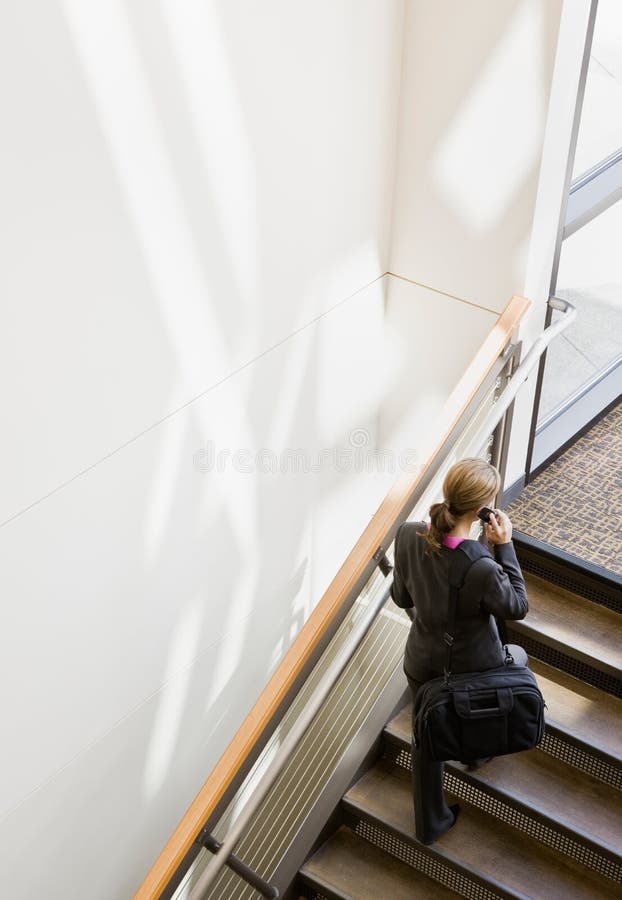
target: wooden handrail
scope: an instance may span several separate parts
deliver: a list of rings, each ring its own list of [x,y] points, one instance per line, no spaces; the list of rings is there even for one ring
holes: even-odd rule
[[[532,303],[526,298],[514,295],[500,316],[444,406],[438,425],[441,435],[417,474],[405,474],[396,480],[273,674],[261,694],[174,831],[135,895],[133,900],[157,900],[252,750],[305,665],[313,654],[328,628],[364,571],[375,551],[380,546],[428,467],[511,338],[512,334]]]

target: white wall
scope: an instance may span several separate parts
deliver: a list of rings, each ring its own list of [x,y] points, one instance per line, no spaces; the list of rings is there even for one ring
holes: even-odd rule
[[[364,482],[330,468],[303,476],[200,471],[194,455],[212,441],[217,450],[346,447],[355,428],[374,442],[379,387],[368,361],[381,336],[394,166],[403,5],[383,0],[311,4],[231,2],[96,3],[19,0],[0,13],[3,119],[0,149],[3,320],[0,376],[4,385],[0,546],[3,625],[0,641],[3,742],[0,895],[15,898],[127,898],[140,881],[372,513],[383,487],[372,477]]]
[[[513,11],[542,4],[471,4],[467,24],[460,4],[407,2],[396,0],[331,0],[310,4],[183,0],[145,3],[21,0],[0,12],[0,88],[5,111],[0,149],[3,321],[0,372],[5,389],[1,513],[3,774],[0,796],[0,894],[18,898],[126,898],[144,874],[377,506],[393,474],[347,472],[330,465],[298,475],[257,471],[256,451],[303,448],[312,462],[321,448],[402,447],[430,423],[516,284],[516,247],[528,232],[537,140],[531,135],[530,163],[506,194],[469,221],[475,195],[455,193],[456,209],[442,210],[455,183],[453,138],[440,155],[441,186],[429,183],[431,151],[456,116],[460,140],[473,132],[459,101],[468,76],[496,59]],[[207,448],[246,452],[221,471],[207,471]],[[456,368],[444,365],[442,385],[429,378],[435,359],[449,351]],[[532,98],[529,113],[539,115],[541,97]],[[544,19],[544,49],[554,41]],[[437,289],[424,291],[400,276]],[[504,185],[501,169],[490,184]]]
[[[391,273],[455,298],[454,311],[465,302],[499,314],[514,293],[532,299],[534,307],[517,334],[526,351],[543,328],[558,225],[565,199],[564,188],[580,68],[591,0],[470,0],[469,4],[454,0],[407,0],[390,264]],[[524,473],[536,375],[524,387],[516,403],[505,485],[510,485]],[[447,341],[459,344],[465,331],[450,314],[445,320]],[[395,311],[408,302],[401,296]]]
[[[379,412],[379,442],[381,446],[393,448],[398,452],[402,448],[422,448],[426,432],[433,428],[435,420],[444,403],[497,319],[495,313],[410,282],[405,279],[390,275],[387,279],[387,295],[385,313],[385,397]]]
[[[469,0],[468,4],[453,0],[409,0],[406,5],[404,65],[400,112],[397,171],[390,266],[390,272],[500,313],[514,293],[522,293],[536,196],[544,130],[562,0]]]

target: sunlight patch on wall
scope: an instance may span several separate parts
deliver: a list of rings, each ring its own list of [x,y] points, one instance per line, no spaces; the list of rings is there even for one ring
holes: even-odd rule
[[[157,794],[166,780],[174,757],[177,741],[186,704],[193,666],[188,660],[194,660],[200,635],[203,615],[201,597],[197,596],[180,617],[172,638],[164,678],[164,682],[147,752],[143,780],[143,789],[146,799],[152,799]]]
[[[154,565],[163,542],[179,483],[179,472],[184,452],[184,440],[186,432],[187,420],[185,416],[173,416],[159,431],[161,442],[149,496],[144,510],[143,543],[143,554],[146,566]]]
[[[257,311],[257,304],[252,302],[256,294],[259,270],[258,254],[256,176],[253,151],[236,87],[236,73],[227,52],[226,40],[217,13],[216,5],[202,0],[161,0],[160,5],[168,26],[169,33],[178,52],[177,59],[196,135],[202,150],[202,158],[209,181],[211,195],[230,254],[235,263],[231,273],[236,283],[236,292],[243,296],[247,313],[252,316]],[[249,322],[239,322],[247,333],[255,333]]]
[[[210,450],[210,469],[205,471],[197,471],[197,500],[199,504],[199,517],[198,526],[202,534],[208,533],[212,527],[220,527],[223,510],[227,511],[228,525],[234,532],[237,545],[242,553],[252,553],[256,543],[253,516],[249,513],[256,508],[258,491],[257,479],[243,470],[248,467],[245,451],[253,449],[257,441],[246,410],[249,406],[249,393],[253,385],[252,379],[235,376],[209,393],[198,414],[199,426],[195,450]]]
[[[232,593],[221,598],[222,626],[222,636],[219,643],[218,655],[206,693],[204,709],[207,714],[232,680],[239,673],[245,649],[248,653],[249,635],[253,628],[253,616],[255,612],[256,590],[259,574],[260,564],[257,558],[249,559],[240,560],[240,566]],[[234,690],[231,695],[237,700],[237,694]]]
[[[181,377],[176,402],[188,399],[188,390],[205,386],[214,373],[221,374],[229,369],[229,354],[215,310],[222,298],[211,298],[200,250],[192,230],[171,159],[167,151],[156,99],[148,81],[124,6],[117,0],[94,6],[75,0],[61,0],[98,114],[104,138],[109,148],[144,258],[147,272],[173,347]],[[236,130],[237,160],[241,169],[240,191],[249,191],[250,152],[243,134]],[[221,71],[220,91],[230,74]],[[230,238],[231,223],[226,221],[223,225]],[[252,207],[252,199],[242,205],[247,210]],[[228,102],[232,102],[230,90],[225,92]],[[175,10],[181,16],[183,5]]]
[[[459,216],[470,230],[482,232],[493,228],[501,219],[526,180],[539,156],[544,108],[545,57],[544,13],[537,0],[524,0],[510,20],[506,31],[487,60],[483,60],[478,77],[451,121],[450,128],[440,142],[433,168],[434,177],[447,205]]]
[[[288,341],[286,346],[278,351],[284,357],[282,371],[277,391],[271,398],[271,417],[269,423],[269,434],[267,446],[278,452],[291,444],[296,438],[292,428],[292,422],[299,410],[299,397],[303,395],[316,350],[318,339],[318,330],[316,325],[312,325]],[[313,410],[306,410],[309,417],[313,418]]]

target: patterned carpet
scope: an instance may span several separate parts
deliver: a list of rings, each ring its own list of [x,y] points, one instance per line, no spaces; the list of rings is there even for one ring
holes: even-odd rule
[[[569,553],[622,575],[622,403],[617,406],[524,489],[520,497],[509,506],[507,511],[515,529],[560,548]]]

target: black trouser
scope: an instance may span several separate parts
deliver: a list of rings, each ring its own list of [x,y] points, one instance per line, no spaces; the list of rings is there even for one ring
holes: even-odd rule
[[[447,831],[454,822],[454,815],[445,800],[443,789],[444,763],[429,759],[424,748],[417,750],[411,742],[411,765],[415,821],[415,832],[417,839],[423,843],[431,843]],[[514,658],[515,665],[527,665],[527,653],[518,645],[509,645],[508,649]],[[415,697],[418,691],[425,682],[414,681],[407,676],[414,706]]]

